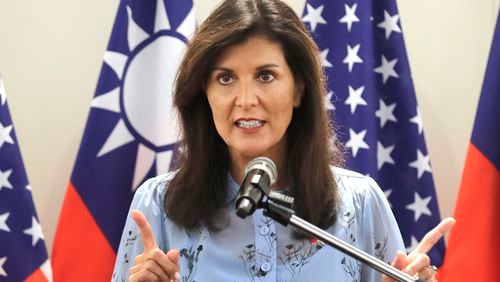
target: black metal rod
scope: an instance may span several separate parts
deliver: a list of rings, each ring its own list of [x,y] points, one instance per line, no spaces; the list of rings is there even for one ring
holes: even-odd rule
[[[362,262],[384,274],[398,281],[406,282],[424,281],[413,277],[406,273],[399,270],[394,267],[359,249],[339,239],[327,232],[304,220],[299,217],[292,215],[289,222],[292,225],[304,231],[334,248]]]

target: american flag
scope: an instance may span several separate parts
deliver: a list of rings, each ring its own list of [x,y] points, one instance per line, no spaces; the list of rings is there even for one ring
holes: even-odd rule
[[[382,188],[390,202],[401,230],[407,251],[412,251],[428,230],[438,224],[440,220],[429,157],[424,138],[421,117],[417,104],[403,38],[400,20],[395,0],[341,1],[307,0],[302,20],[309,29],[320,49],[321,60],[327,76],[329,91],[325,102],[340,138],[346,149],[346,166],[374,178]],[[428,253],[434,265],[441,266],[444,250],[444,241],[442,240]]]
[[[170,164],[175,155],[178,138],[176,118],[172,110],[172,85],[182,53],[190,36],[194,33],[196,21],[192,1],[146,0],[121,0],[119,6],[94,97],[82,141],[63,205],[54,243],[53,258],[54,276],[57,281],[110,281],[116,255],[129,206],[136,188],[146,179],[169,170]]]
[[[10,114],[7,102],[5,88],[0,77],[0,281],[52,281],[52,274],[41,227],[32,198],[31,188],[28,181]]]

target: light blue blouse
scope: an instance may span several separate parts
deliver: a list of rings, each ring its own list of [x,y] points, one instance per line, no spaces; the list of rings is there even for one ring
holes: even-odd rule
[[[227,228],[218,232],[211,232],[202,227],[195,231],[189,231],[177,225],[166,215],[162,204],[168,182],[175,174],[169,173],[147,180],[136,192],[130,208],[142,211],[148,219],[158,244],[162,250],[179,249],[181,254],[180,265],[181,282],[227,281],[381,281],[381,275],[363,264],[336,250],[319,242],[305,239],[299,240],[292,238],[291,227],[285,227],[263,215],[262,210],[258,210],[252,215],[243,220],[235,215],[234,200],[240,186],[229,176],[228,181],[230,200],[226,208],[229,224]],[[345,169],[333,168],[341,198],[341,202],[337,222],[328,229],[331,234],[389,263],[395,256],[397,250],[404,251],[404,246],[398,226],[384,194],[375,181],[368,177]],[[128,268],[133,265],[135,256],[142,253],[143,247],[138,230],[130,215],[126,222],[116,260],[112,281],[128,281]]]

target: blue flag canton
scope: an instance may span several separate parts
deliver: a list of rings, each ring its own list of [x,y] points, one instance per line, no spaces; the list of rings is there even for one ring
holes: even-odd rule
[[[172,95],[173,83],[179,62],[188,40],[195,31],[196,23],[192,1],[146,0],[124,0],[120,3],[94,97],[91,103],[91,109],[73,173],[70,180],[113,248],[118,248],[123,226],[135,190],[148,178],[164,173],[169,170],[178,151],[178,126],[175,113],[172,109]],[[161,203],[154,203],[160,209]]]
[[[321,61],[328,79],[329,92],[325,100],[325,104],[330,113],[340,139],[346,148],[346,163],[349,168],[370,176],[376,180],[383,189],[390,202],[401,230],[408,251],[412,250],[427,232],[440,222],[437,199],[435,194],[431,168],[423,134],[422,121],[417,105],[395,0],[378,1],[331,1],[309,0],[306,5],[302,20],[310,30],[320,50]],[[429,254],[434,264],[441,265],[444,251],[444,241],[440,240]]]
[[[15,134],[6,99],[5,89],[0,79],[0,281],[21,281],[25,279],[48,259],[41,227],[38,221],[32,198],[31,189],[29,185]]]

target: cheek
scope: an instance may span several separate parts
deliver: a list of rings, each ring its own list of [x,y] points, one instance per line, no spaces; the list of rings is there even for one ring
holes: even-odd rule
[[[287,94],[273,101],[273,104],[277,106],[272,110],[279,116],[284,120],[289,121],[291,120],[291,117],[293,113],[293,110],[297,103],[296,95],[292,94],[292,89],[287,89],[290,91],[286,91]]]
[[[223,137],[224,132],[228,130],[228,126],[229,122],[228,115],[227,110],[228,112],[228,107],[226,107],[224,102],[219,99],[214,99],[213,97],[207,96],[209,104],[212,114],[212,118],[215,125],[216,129],[219,134],[219,135]]]
[[[228,129],[228,123],[226,119],[219,113],[213,116],[214,121],[216,129],[219,134],[219,135],[223,136],[224,134]]]
[[[281,131],[285,132],[287,129],[291,121],[293,113],[293,107],[292,103],[290,103],[278,108],[274,108],[273,110],[274,114],[274,119],[278,122],[275,124],[279,127],[275,128]]]

